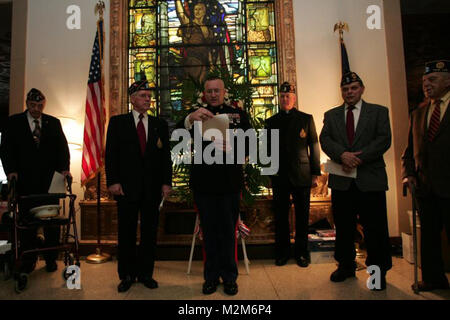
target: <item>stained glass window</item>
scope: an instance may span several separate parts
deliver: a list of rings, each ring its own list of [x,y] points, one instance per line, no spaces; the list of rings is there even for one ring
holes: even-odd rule
[[[251,0],[171,0],[167,1],[151,0],[129,0],[129,22],[128,79],[130,84],[145,77],[154,89],[152,102],[155,112],[170,121],[174,112],[188,107],[190,102],[186,98],[191,87],[186,86],[186,79],[202,84],[209,71],[215,68],[226,69],[236,84],[246,83],[254,88],[252,99],[253,106],[252,110],[253,116],[268,117],[273,114],[278,103],[277,49],[276,42],[274,1]]]

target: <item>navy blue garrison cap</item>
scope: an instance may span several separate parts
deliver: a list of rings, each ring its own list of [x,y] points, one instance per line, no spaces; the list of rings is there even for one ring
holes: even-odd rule
[[[295,93],[295,87],[288,82],[284,82],[280,87],[280,92],[289,93]]]
[[[363,82],[359,76],[354,72],[348,72],[343,75],[341,81],[341,87],[345,85],[347,85],[354,82],[359,82],[363,87]]]
[[[33,88],[28,92],[26,101],[38,102],[42,102],[41,101],[45,100],[45,97],[41,91],[37,89]]]
[[[438,72],[450,72],[450,61],[448,60],[439,60],[435,61],[428,62],[425,64],[425,68],[424,75],[431,73]]]
[[[128,89],[128,94],[131,95],[136,92],[142,90],[151,90],[151,89],[147,80],[139,80],[141,81],[134,82]]]

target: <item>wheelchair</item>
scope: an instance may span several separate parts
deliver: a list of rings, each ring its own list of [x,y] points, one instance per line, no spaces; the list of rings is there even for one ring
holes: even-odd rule
[[[80,267],[79,250],[79,243],[76,224],[76,219],[75,202],[76,196],[71,191],[72,177],[67,177],[67,193],[38,194],[23,196],[18,196],[16,189],[16,181],[14,177],[9,183],[8,206],[8,212],[3,215],[2,222],[3,226],[8,225],[10,233],[9,238],[11,245],[11,249],[5,265],[5,281],[13,275],[15,283],[15,290],[18,294],[25,290],[28,284],[29,273],[21,271],[26,257],[32,255],[36,255],[52,251],[63,252],[65,257],[63,259],[65,267],[62,273],[63,279],[66,280],[73,274],[68,272],[69,266],[74,265]],[[30,248],[21,244],[21,233],[27,232],[35,234],[37,230],[44,228],[59,228],[60,233],[59,244],[54,246],[48,247],[37,246],[37,248]],[[61,216],[58,210],[56,215],[50,215],[37,218],[28,212],[25,213],[19,212],[19,202],[29,201],[33,202],[50,203],[62,201],[64,206],[66,197],[69,199],[68,206],[68,213],[67,217],[64,210]],[[30,271],[34,270],[34,263]]]

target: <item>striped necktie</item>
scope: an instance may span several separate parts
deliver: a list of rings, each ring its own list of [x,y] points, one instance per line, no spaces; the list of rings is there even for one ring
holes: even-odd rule
[[[438,130],[440,125],[440,106],[442,101],[438,99],[435,103],[435,107],[430,120],[428,128],[428,141],[432,142],[433,141]]]
[[[41,135],[41,130],[40,125],[38,120],[34,120],[35,127],[32,134],[33,134],[33,138],[37,146],[39,147]]]

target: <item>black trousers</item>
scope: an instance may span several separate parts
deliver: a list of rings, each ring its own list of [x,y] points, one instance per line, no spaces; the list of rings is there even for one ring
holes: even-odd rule
[[[295,210],[295,258],[308,255],[308,231],[310,204],[310,187],[295,187],[289,182],[275,178],[272,180],[275,211],[275,241],[276,258],[289,258],[290,254],[290,239],[289,210],[291,205],[290,196],[292,194]]]
[[[450,243],[450,199],[446,198],[441,198],[433,194],[428,197],[418,197],[419,212],[421,235],[421,256],[422,280],[429,283],[440,284],[448,281],[445,274],[444,268],[444,264],[442,256],[442,241],[441,236],[444,225]]]
[[[202,229],[206,259],[204,267],[204,279],[208,281],[213,281],[221,279],[225,282],[235,282],[238,276],[238,271],[236,261],[236,226],[239,214],[240,193],[228,194],[207,194],[194,192],[194,199],[199,212],[201,229]]]
[[[352,269],[356,267],[355,261],[356,253],[354,244],[357,219],[357,214],[363,229],[364,237],[367,250],[366,266],[375,265],[379,266],[382,272],[387,272],[392,266],[392,261],[388,229],[386,201],[386,191],[366,192],[361,192],[353,181],[349,190],[343,191],[332,189],[332,208],[336,230],[335,258],[338,262],[340,267]]]
[[[44,201],[40,200],[28,200],[20,200],[18,204],[19,208],[19,222],[26,226],[34,217],[30,213],[30,209],[44,205],[55,204],[59,204],[59,200],[57,199],[53,201],[49,200]],[[26,229],[27,230],[21,229],[18,232],[18,236],[20,243],[20,252],[31,250],[38,248],[40,244],[38,243],[37,238],[36,228]],[[59,246],[60,242],[61,226],[48,226],[44,228],[44,236],[45,240],[43,244],[44,248]],[[37,259],[37,253],[30,253],[22,255],[21,264],[19,267],[19,272],[29,273],[33,271],[35,267]],[[56,249],[51,251],[46,251],[42,254],[47,265],[53,262],[58,258],[58,252]]]
[[[20,252],[34,249],[39,248],[39,244],[36,237],[36,230],[34,227],[33,229],[19,230],[18,234],[20,243]],[[60,236],[60,226],[53,226],[51,227],[44,227],[44,234],[45,239],[43,247],[53,247],[61,245],[59,240]],[[19,267],[19,272],[27,273],[31,273],[35,268],[36,263],[37,259],[37,253],[27,253],[22,256],[21,263]],[[51,251],[46,251],[42,253],[47,265],[53,262],[57,259],[58,255],[58,250],[53,250]]]
[[[159,198],[150,200],[146,199],[142,199],[138,201],[131,201],[125,197],[117,197],[118,211],[118,270],[119,278],[123,279],[128,275],[132,277],[152,277],[154,268],[158,222],[159,220]],[[136,245],[137,239],[137,229],[138,217],[140,217],[140,239],[139,246]]]

